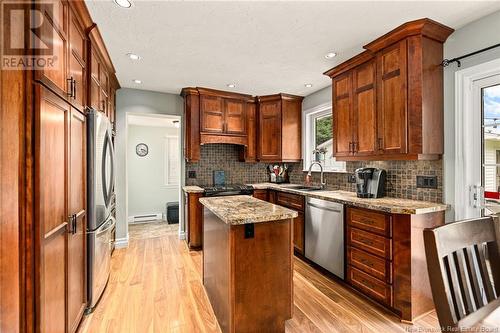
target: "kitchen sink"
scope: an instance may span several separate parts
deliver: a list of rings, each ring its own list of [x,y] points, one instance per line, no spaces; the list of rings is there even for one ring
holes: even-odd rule
[[[303,191],[318,191],[323,190],[321,187],[317,186],[296,185],[290,185],[292,186],[286,186],[286,188],[291,189],[293,189]]]

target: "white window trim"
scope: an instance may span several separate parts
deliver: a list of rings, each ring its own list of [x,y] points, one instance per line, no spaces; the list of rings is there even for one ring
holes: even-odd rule
[[[174,188],[178,188],[180,183],[180,179],[177,179],[178,183],[177,184],[173,184],[169,178],[168,169],[169,171],[170,166],[168,157],[169,151],[168,146],[169,148],[169,141],[172,140],[176,140],[177,142],[178,149],[180,149],[179,146],[179,136],[171,135],[167,135],[165,136],[164,137],[164,144],[163,142],[164,147],[163,151],[164,157],[163,155],[164,167],[163,166],[164,175],[163,188],[167,188],[171,189]],[[180,172],[180,160],[178,163],[178,168],[180,174]],[[180,178],[180,175],[179,176],[178,178]]]
[[[326,102],[328,103],[321,104],[313,108],[308,109],[302,112],[302,151],[303,171],[308,171],[309,165],[309,161],[307,157],[312,155],[312,148],[311,136],[307,135],[313,130],[314,124],[312,118],[320,114],[327,113],[328,111],[332,111],[332,102]],[[343,169],[330,169],[324,170],[324,172],[333,173],[346,173],[346,162],[337,162],[343,164]],[[319,167],[315,167],[313,171],[319,171]]]
[[[473,110],[476,110],[477,96],[477,91],[474,91],[473,86],[474,81],[500,74],[500,58],[455,72],[455,107],[456,111],[455,124],[455,167],[454,200],[455,220],[463,219],[477,215],[477,210],[471,206],[471,194],[467,189],[472,185],[481,186],[481,165],[477,164],[477,159],[471,157],[475,155],[475,157],[481,159],[481,138],[476,135],[475,131],[481,126],[479,118]]]

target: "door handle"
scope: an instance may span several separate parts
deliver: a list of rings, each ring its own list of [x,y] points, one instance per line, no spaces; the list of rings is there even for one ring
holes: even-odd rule
[[[77,92],[76,88],[77,82],[76,80],[73,80],[73,96],[72,96],[75,100],[77,97],[76,92]]]
[[[382,138],[377,138],[377,150],[382,150]]]
[[[74,96],[74,82],[75,82],[73,77],[71,77],[67,79],[68,85],[69,83],[69,88],[67,94],[68,97],[73,98]]]
[[[76,214],[72,214],[68,216],[69,222],[69,224],[68,233],[73,234],[77,233],[76,232],[76,224],[77,216]]]
[[[349,153],[353,153],[353,147],[352,149],[353,142],[349,142]]]

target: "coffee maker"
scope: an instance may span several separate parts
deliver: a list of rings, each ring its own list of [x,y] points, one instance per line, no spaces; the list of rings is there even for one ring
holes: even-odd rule
[[[357,197],[364,198],[379,198],[385,195],[386,170],[370,167],[366,167],[364,168],[359,168],[355,170],[356,185],[356,189]]]

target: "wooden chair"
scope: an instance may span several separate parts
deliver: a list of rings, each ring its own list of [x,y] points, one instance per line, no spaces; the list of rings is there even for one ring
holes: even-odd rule
[[[500,257],[493,218],[488,217],[475,219],[460,221],[429,229],[424,229],[424,239],[428,270],[433,297],[439,321],[443,331],[454,331],[458,328],[467,329],[475,326],[500,306]]]

